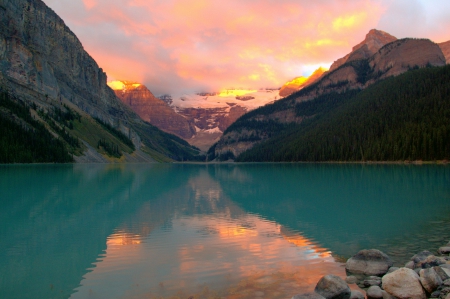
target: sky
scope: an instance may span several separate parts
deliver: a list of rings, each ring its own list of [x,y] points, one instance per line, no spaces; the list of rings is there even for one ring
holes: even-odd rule
[[[450,41],[450,1],[446,0],[132,0],[44,0],[65,22],[81,41],[85,49],[108,75],[108,81],[121,80],[135,81],[146,85],[155,95],[170,94],[174,96],[194,92],[212,92],[233,88],[253,89],[281,87],[284,83],[298,76],[307,76],[320,66],[327,67],[334,61],[350,52],[353,46],[362,41],[369,30],[374,28],[385,31],[399,38],[411,37],[428,38],[436,42]]]

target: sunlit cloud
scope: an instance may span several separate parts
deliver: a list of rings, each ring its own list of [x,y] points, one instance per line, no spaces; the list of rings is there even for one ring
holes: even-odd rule
[[[430,38],[440,42],[449,39],[446,35],[450,28],[450,4],[412,0],[367,0],[359,1],[327,0],[311,1],[307,0],[251,1],[192,0],[186,1],[172,0],[43,0],[59,14],[80,39],[86,49],[106,72],[110,80],[127,80],[145,83],[155,94],[180,94],[184,92],[216,92],[227,88],[238,87],[245,89],[256,89],[268,87],[278,87],[298,76],[309,76],[314,69],[309,65],[329,67],[332,62],[348,53],[352,47],[364,39],[366,33],[373,28],[384,30],[400,38],[408,36]]]

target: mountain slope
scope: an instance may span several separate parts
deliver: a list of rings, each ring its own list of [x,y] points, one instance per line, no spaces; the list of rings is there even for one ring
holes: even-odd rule
[[[315,83],[283,99],[245,114],[227,129],[221,139],[209,151],[209,159],[230,153],[236,157],[257,144],[282,133],[283,131],[312,117],[298,114],[296,110],[297,104],[315,99],[321,96],[333,93],[342,94],[349,90],[360,90],[388,77],[398,75],[413,69],[429,66],[445,66],[445,58],[439,46],[431,41],[423,39],[401,39],[387,44],[381,48],[369,58],[353,60],[347,58],[347,62],[327,72]]]
[[[183,155],[167,150],[162,153],[160,149],[148,141],[162,138],[174,146],[179,144],[177,139],[158,130],[140,119],[133,111],[120,101],[106,83],[107,79],[104,72],[83,48],[82,44],[58,16],[40,0],[2,0],[0,6],[0,86],[15,99],[19,99],[28,105],[37,105],[35,112],[40,111],[49,117],[40,117],[39,121],[61,138],[68,132],[63,129],[64,124],[51,116],[57,117],[58,109],[62,109],[64,113],[75,112],[81,115],[83,123],[76,126],[74,132],[67,133],[74,138],[76,134],[81,140],[80,150],[73,150],[72,153],[86,158],[87,148],[93,149],[107,160],[114,160],[115,156],[104,149],[118,148],[118,154],[124,154],[124,161],[136,159],[143,161],[153,160],[149,157],[142,159],[145,155],[141,151],[142,145],[151,148],[151,153],[158,153],[158,159],[168,160],[181,159]],[[136,148],[135,157],[128,156],[132,151],[125,149],[126,145],[122,143],[113,145],[113,137],[105,128],[101,127],[95,119],[105,123],[122,133],[132,140]],[[186,154],[191,154],[194,149],[184,143],[181,147]],[[139,130],[144,136],[137,134],[137,128],[145,127],[149,130]],[[110,136],[111,141],[101,140],[106,135]],[[95,138],[90,135],[90,131],[96,131]],[[142,144],[143,139],[148,140]],[[100,142],[104,145],[99,147]]]
[[[279,92],[280,97],[285,97],[315,82],[327,71],[325,68],[319,67],[318,69],[311,74],[311,76],[307,77],[298,77],[289,82],[288,82],[282,86]]]
[[[184,117],[177,113],[166,103],[160,99],[156,98],[146,86],[135,82],[121,81],[116,81],[108,83],[108,84],[114,91],[118,98],[120,98],[123,102],[129,106],[144,120],[166,132],[174,134],[184,139],[190,139],[195,133],[195,126]]]
[[[322,98],[298,104],[297,112],[305,116],[314,114],[313,118],[288,130],[283,133],[256,146],[238,157],[237,161],[393,161],[416,160],[450,160],[450,66],[436,68],[427,68],[413,71],[381,81],[360,92],[347,92],[340,95],[330,94],[324,106],[332,106],[334,98],[340,96],[339,105],[333,109],[311,109],[317,106],[323,106]]]

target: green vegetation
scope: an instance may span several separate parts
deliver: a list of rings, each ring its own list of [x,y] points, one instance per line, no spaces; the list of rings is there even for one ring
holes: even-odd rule
[[[126,145],[134,151],[135,149],[135,147],[132,141],[124,134],[120,131],[114,128],[110,125],[97,118],[96,117],[96,121],[105,129],[110,133],[116,137]]]
[[[115,144],[107,142],[105,139],[100,139],[98,142],[97,148],[99,149],[103,149],[109,156],[119,158],[123,155],[122,154],[119,149],[119,146]]]
[[[147,146],[142,149],[156,160],[161,162],[178,161],[205,161],[206,157],[205,155],[200,155],[200,151],[197,147],[192,146],[184,140],[174,135],[164,132],[147,122],[142,123],[144,124],[137,124],[133,125],[133,129],[141,136],[143,143]]]
[[[375,84],[362,91],[348,91],[340,94],[332,93],[308,102],[298,104],[294,107],[298,116],[305,116],[305,121],[301,124],[286,128],[273,137],[259,144],[237,157],[237,161],[363,161],[448,160],[450,156],[450,66],[412,70],[400,76],[386,79]],[[362,80],[370,76],[362,64],[360,75]],[[245,121],[240,126],[245,129]]]
[[[43,124],[33,119],[30,113],[30,109],[21,100],[13,101],[6,92],[0,92],[0,163],[44,163],[55,162],[60,163],[73,162],[73,158],[69,153],[63,141],[55,137],[47,130]]]

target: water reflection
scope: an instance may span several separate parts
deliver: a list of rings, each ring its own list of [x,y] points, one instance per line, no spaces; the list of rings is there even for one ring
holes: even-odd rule
[[[0,166],[0,261],[0,288],[6,297],[38,298],[153,298],[178,296],[199,298],[220,297],[235,298],[264,297],[283,298],[313,287],[321,276],[330,273],[344,275],[342,266],[335,259],[345,258],[364,248],[379,248],[390,253],[399,261],[412,255],[409,248],[434,250],[450,239],[449,201],[450,197],[450,168],[441,166],[335,165],[284,164],[272,165],[80,165]]]

